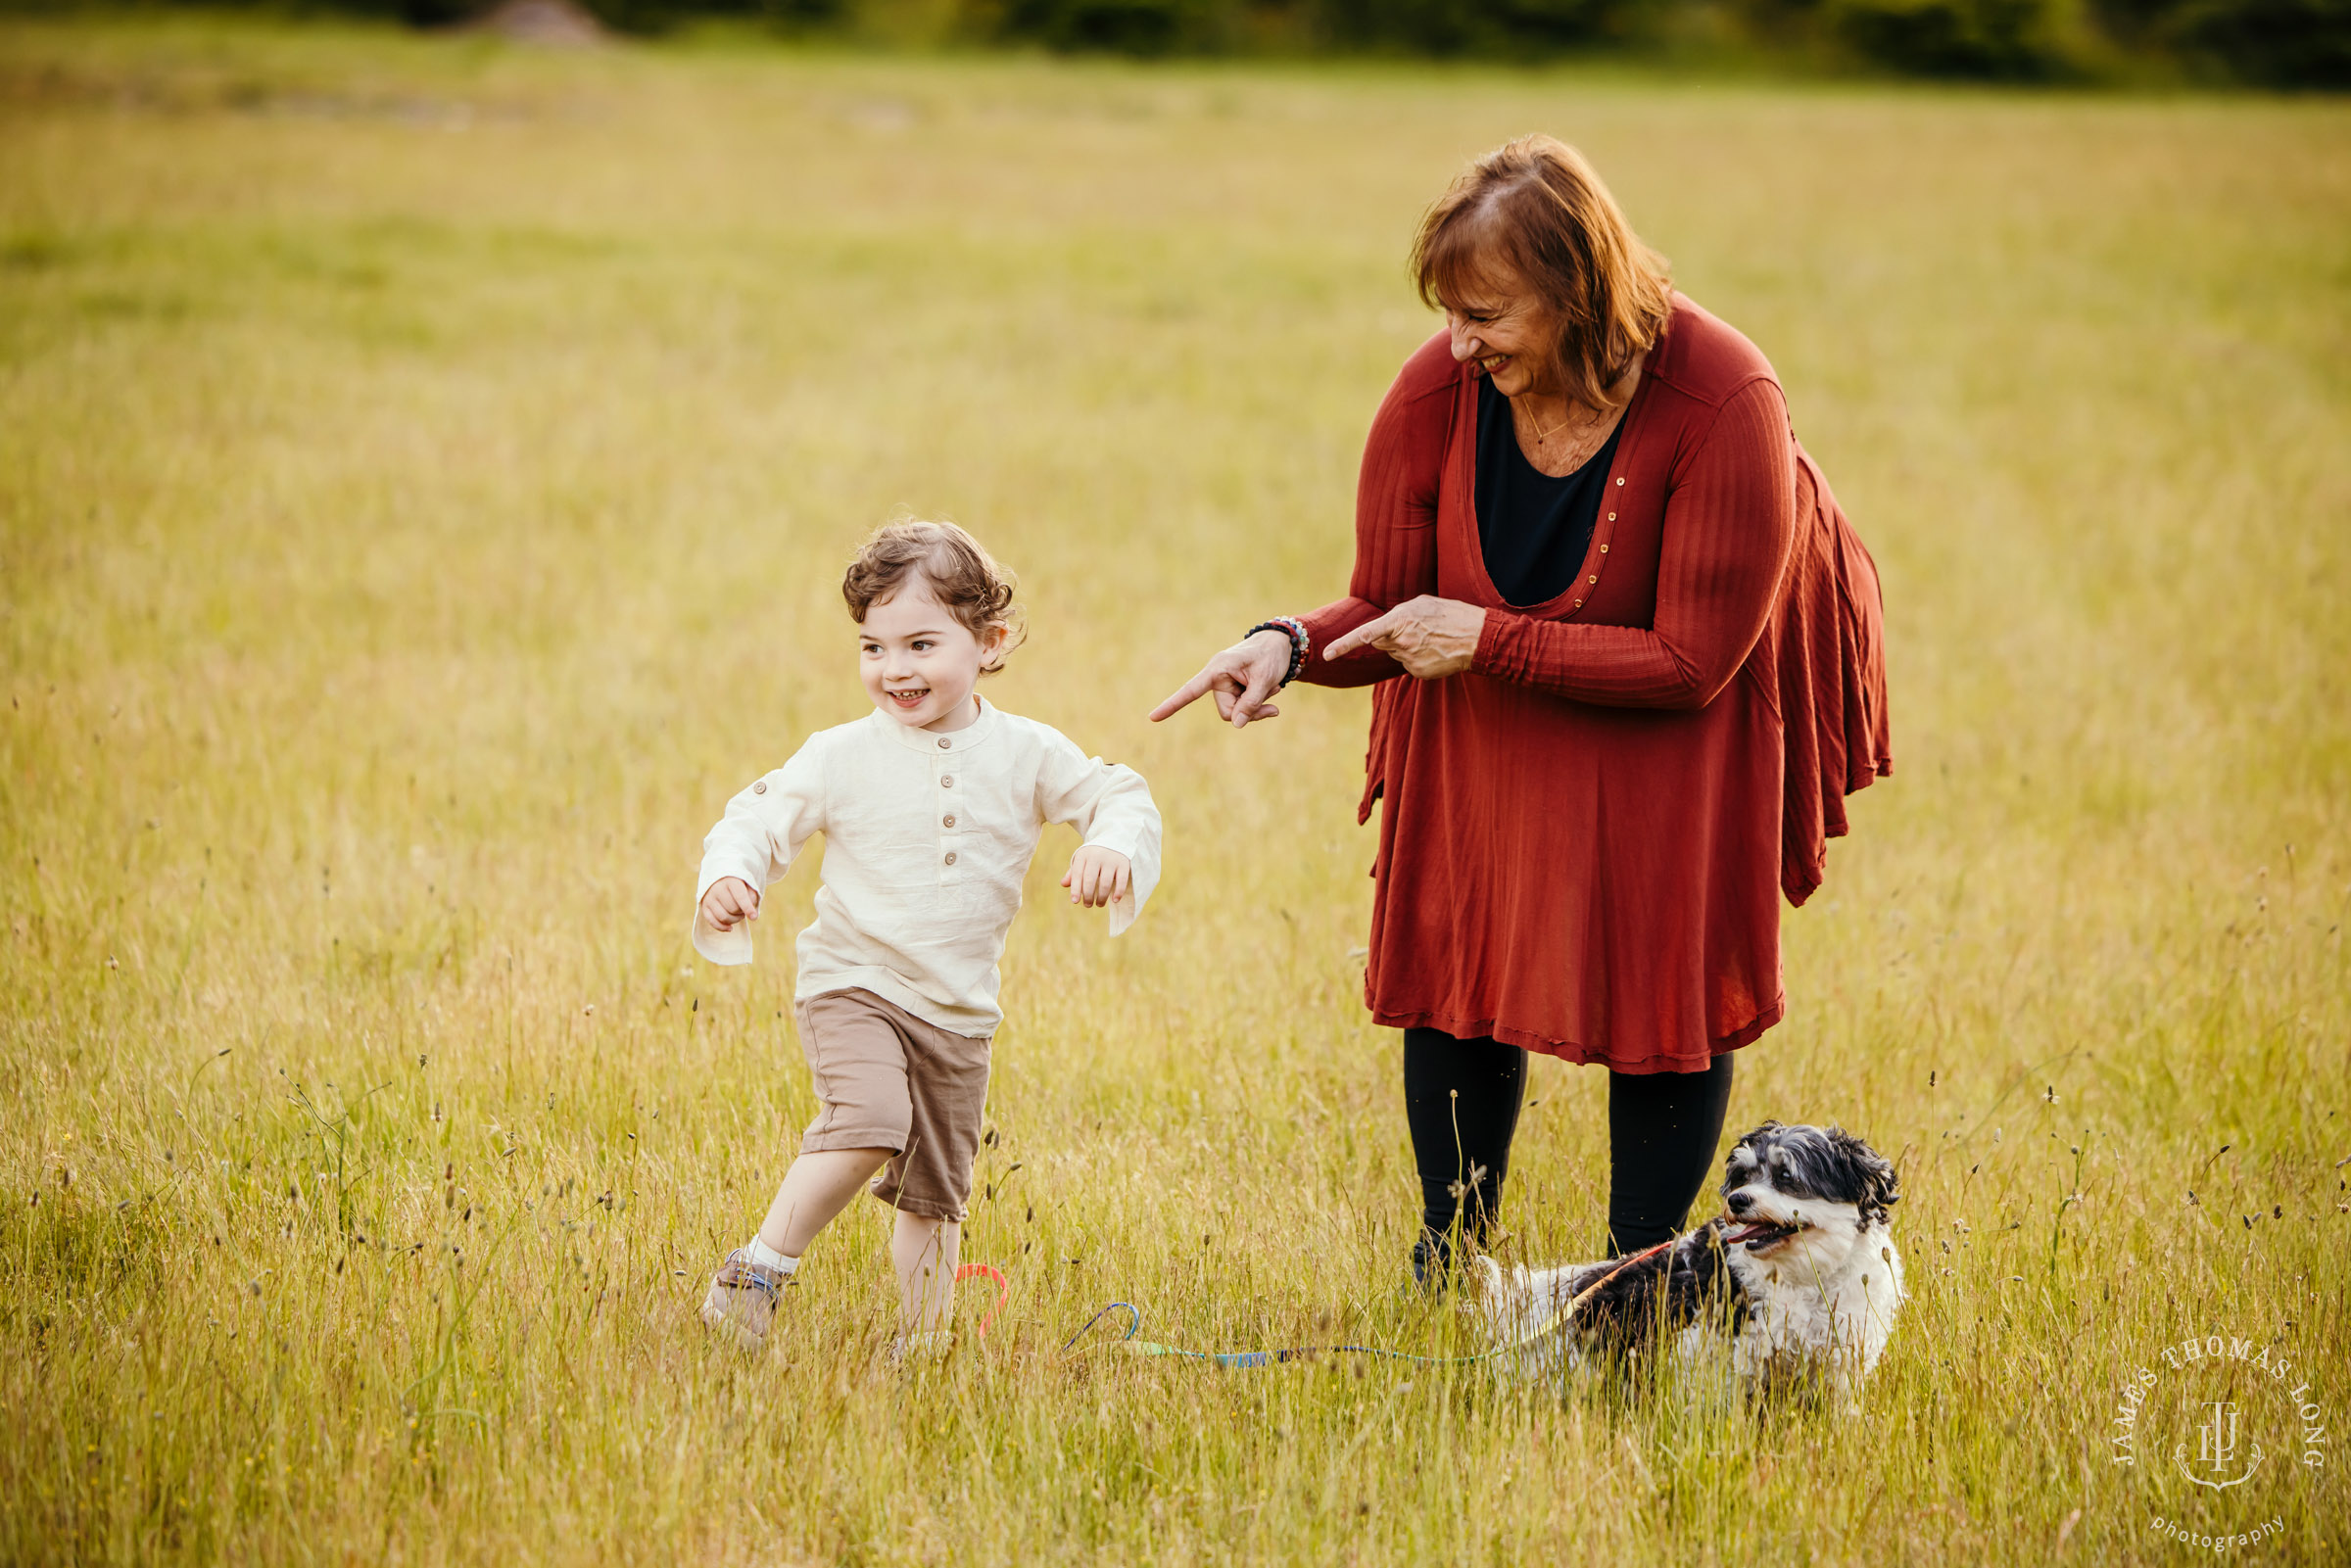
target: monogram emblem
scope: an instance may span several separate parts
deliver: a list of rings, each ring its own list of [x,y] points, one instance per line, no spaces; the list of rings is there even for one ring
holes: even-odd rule
[[[2229,1474],[2237,1465],[2240,1447],[2238,1409],[2232,1401],[2211,1401],[2202,1405],[2209,1418],[2197,1428],[2199,1447],[2194,1469],[2188,1464],[2186,1444],[2183,1443],[2175,1449],[2175,1460],[2183,1475],[2194,1484],[2220,1490],[2241,1485],[2257,1470],[2265,1455],[2257,1442],[2242,1445],[2248,1451],[2241,1473]]]

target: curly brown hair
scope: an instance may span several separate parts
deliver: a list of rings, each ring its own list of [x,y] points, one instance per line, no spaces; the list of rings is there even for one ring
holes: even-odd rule
[[[1411,270],[1424,305],[1445,306],[1495,287],[1497,264],[1515,274],[1542,299],[1559,328],[1553,368],[1566,397],[1598,411],[1614,406],[1613,391],[1639,356],[1655,346],[1672,310],[1668,263],[1637,237],[1598,173],[1577,150],[1546,134],[1513,140],[1475,161],[1424,214],[1413,250]]]
[[[1005,628],[1006,640],[983,660],[982,674],[994,673],[1026,635],[1015,599],[1015,579],[968,532],[951,522],[903,519],[882,526],[867,540],[844,573],[842,593],[853,620],[861,625],[873,604],[892,597],[913,574],[973,636],[984,641],[991,625]]]

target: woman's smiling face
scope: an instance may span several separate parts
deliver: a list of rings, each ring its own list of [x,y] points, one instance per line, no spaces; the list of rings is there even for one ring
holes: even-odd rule
[[[1444,301],[1452,354],[1457,361],[1475,361],[1503,395],[1511,398],[1551,392],[1553,357],[1558,349],[1559,333],[1548,306],[1513,272],[1496,265],[1476,292]]]
[[[876,706],[907,726],[945,732],[963,728],[978,716],[972,694],[985,658],[1003,640],[1003,629],[991,626],[985,639],[976,637],[952,612],[938,602],[918,573],[910,577],[897,593],[869,606],[859,631],[861,679]]]

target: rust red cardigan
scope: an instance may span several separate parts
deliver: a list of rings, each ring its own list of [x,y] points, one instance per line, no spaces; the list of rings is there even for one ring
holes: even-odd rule
[[[1819,883],[1826,838],[1845,832],[1842,795],[1889,770],[1876,570],[1794,438],[1773,370],[1746,338],[1679,295],[1633,397],[1586,559],[1568,591],[1545,605],[1507,607],[1485,572],[1473,500],[1477,372],[1453,360],[1441,333],[1409,359],[1376,413],[1362,462],[1351,594],[1305,617],[1316,651],[1301,679],[1334,687],[1376,683],[1362,816],[1383,797],[1366,993],[1376,1022],[1483,1036],[1625,1071],[1692,1070],[1755,1038],[1783,1016],[1777,895],[1799,903]],[[1419,682],[1375,648],[1326,662],[1319,649],[1397,603],[1424,593],[1486,607],[1486,621],[1468,673]]]

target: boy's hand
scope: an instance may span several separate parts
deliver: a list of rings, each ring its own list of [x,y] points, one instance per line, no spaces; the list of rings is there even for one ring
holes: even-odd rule
[[[1122,901],[1131,886],[1131,865],[1124,854],[1098,846],[1084,845],[1076,852],[1061,884],[1071,890],[1071,901],[1085,907],[1098,907]]]
[[[744,921],[756,921],[761,901],[761,894],[741,878],[726,877],[713,883],[703,896],[698,909],[702,919],[717,931],[729,931]]]

